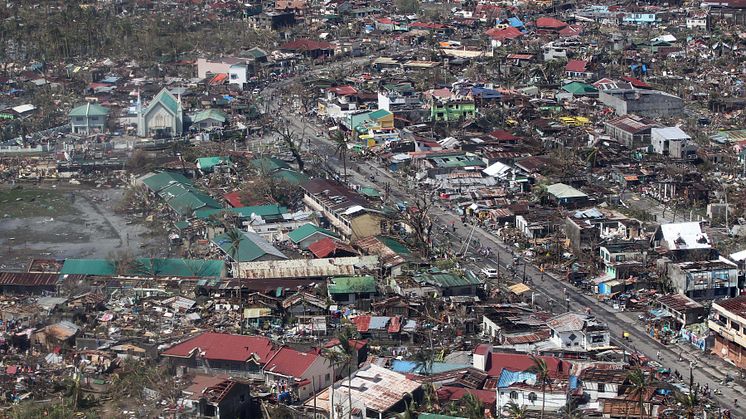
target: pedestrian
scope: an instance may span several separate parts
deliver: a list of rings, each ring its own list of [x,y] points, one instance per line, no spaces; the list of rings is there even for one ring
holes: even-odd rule
[[[661,355],[660,351],[657,351],[656,356],[657,359],[660,359],[661,357]]]

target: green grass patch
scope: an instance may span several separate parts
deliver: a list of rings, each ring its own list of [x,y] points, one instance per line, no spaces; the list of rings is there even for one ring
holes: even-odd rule
[[[31,188],[0,189],[0,218],[56,217],[67,215],[73,213],[73,198],[69,192],[65,192],[53,190],[46,190]]]

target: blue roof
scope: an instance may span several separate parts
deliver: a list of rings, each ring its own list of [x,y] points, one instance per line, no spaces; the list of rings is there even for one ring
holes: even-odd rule
[[[509,19],[508,17],[508,22],[510,25],[510,26],[518,28],[523,27],[525,26],[523,22],[519,19],[516,17],[510,17]]]
[[[508,387],[515,383],[519,382],[532,381],[536,382],[536,374],[530,372],[522,371],[512,371],[505,369],[503,369],[500,375],[497,386],[499,388],[503,388]]]
[[[391,368],[393,371],[401,373],[421,373],[425,369],[424,365],[419,364],[415,361],[401,360],[393,360]],[[429,373],[434,374],[442,373],[450,371],[459,370],[471,367],[471,364],[463,364],[440,362],[433,362]]]
[[[417,366],[417,362],[412,361],[400,360],[395,360],[392,361],[391,370],[401,373],[410,373],[415,370]]]
[[[501,94],[499,91],[491,89],[479,87],[472,87],[472,95],[476,97],[480,97],[484,99],[494,99],[501,98]]]

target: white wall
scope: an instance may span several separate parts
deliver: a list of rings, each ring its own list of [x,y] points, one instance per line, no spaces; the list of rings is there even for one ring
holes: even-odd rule
[[[524,389],[513,389],[509,388],[501,388],[497,390],[498,394],[497,407],[498,412],[502,411],[508,404],[512,401],[521,406],[526,406],[528,410],[540,411],[542,407],[542,394],[541,389],[530,390]],[[548,388],[546,392],[545,412],[551,412],[557,410],[566,405],[566,394],[563,392],[551,392]],[[517,399],[510,399],[511,390],[518,393]],[[528,398],[531,393],[535,394],[536,398],[533,402]]]

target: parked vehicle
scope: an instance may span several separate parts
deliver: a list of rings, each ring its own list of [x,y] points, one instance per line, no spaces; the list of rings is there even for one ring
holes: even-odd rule
[[[490,278],[490,279],[499,277],[498,276],[498,270],[494,268],[482,268],[481,272],[486,278]]]

